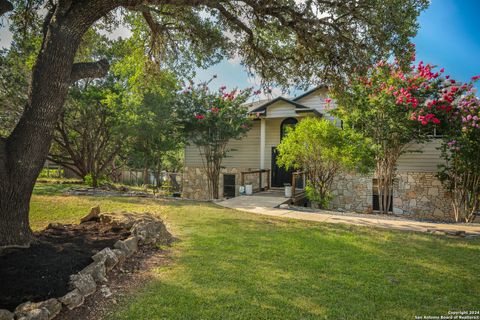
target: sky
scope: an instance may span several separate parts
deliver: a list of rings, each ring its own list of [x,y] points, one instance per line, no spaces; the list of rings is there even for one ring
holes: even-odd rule
[[[480,25],[479,21],[480,5],[480,0],[432,0],[428,9],[422,12],[418,20],[419,28],[417,36],[412,40],[417,50],[417,62],[421,60],[445,68],[445,72],[455,79],[464,82],[468,81],[472,76],[480,74]],[[210,83],[213,88],[225,85],[229,88],[244,88],[252,86],[258,87],[260,83],[259,79],[249,77],[237,60],[231,59],[222,62],[205,70],[198,70],[197,81],[205,81],[211,79],[214,74],[218,76]],[[8,46],[11,38],[5,27],[0,30],[0,47]],[[279,90],[274,88],[272,94],[266,97],[271,98],[283,93]],[[300,92],[292,92],[282,95],[286,96],[298,94]]]

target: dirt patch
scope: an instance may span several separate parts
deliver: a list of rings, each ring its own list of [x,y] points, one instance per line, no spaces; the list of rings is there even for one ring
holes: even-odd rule
[[[161,250],[154,246],[144,246],[135,255],[125,261],[121,269],[114,268],[108,275],[109,280],[107,285],[102,286],[92,295],[86,298],[83,305],[72,310],[64,308],[60,314],[54,319],[58,320],[71,320],[75,319],[92,320],[97,320],[105,318],[113,313],[140,288],[153,278],[152,270],[160,266],[167,264],[171,261],[170,250]],[[105,294],[105,288],[111,295]]]
[[[68,284],[70,275],[77,273],[92,262],[91,256],[105,247],[113,247],[114,242],[127,238],[130,234],[128,230],[121,228],[114,228],[110,225],[96,222],[88,222],[77,225],[53,225],[35,235],[39,241],[27,249],[5,249],[0,254],[0,283],[2,288],[0,295],[0,309],[7,309],[12,311],[18,304],[28,301],[41,301],[65,295],[69,291]]]

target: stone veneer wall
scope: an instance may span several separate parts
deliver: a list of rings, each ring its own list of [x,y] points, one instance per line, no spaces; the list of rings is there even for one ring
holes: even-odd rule
[[[334,178],[332,186],[332,192],[333,198],[329,206],[332,209],[341,209],[351,211],[368,213],[372,211],[372,176],[362,176],[351,174],[341,174]]]
[[[434,172],[402,172],[397,174],[397,178],[394,182],[393,207],[394,214],[402,214],[413,217],[444,221],[452,220],[452,210],[448,192],[444,188]],[[335,178],[332,187],[333,198],[330,204],[330,209],[339,209],[358,212],[371,213],[373,208],[372,205],[372,176],[359,176],[352,174],[343,174]]]
[[[453,219],[449,192],[445,190],[434,172],[407,172],[407,173],[397,173],[397,180],[395,184],[393,206],[394,204],[394,213],[402,214],[422,218],[445,221]]]
[[[201,200],[209,200],[208,189],[208,179],[202,167],[185,167],[183,174],[183,186],[182,197],[190,199]],[[220,198],[223,198],[223,174],[235,174],[235,181],[236,185],[235,190],[237,197],[239,194],[239,189],[241,182],[241,172],[259,170],[256,168],[223,168],[220,175],[219,188]],[[259,188],[258,174],[245,175],[245,184],[252,184],[254,190]],[[264,187],[266,185],[267,173],[262,173],[262,183]]]

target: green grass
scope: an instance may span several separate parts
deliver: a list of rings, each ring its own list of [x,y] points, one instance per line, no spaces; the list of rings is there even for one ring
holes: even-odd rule
[[[73,188],[78,188],[82,185],[72,184],[48,183],[37,183],[34,188],[34,194],[39,195],[56,195],[65,191],[69,190]]]
[[[124,210],[153,212],[163,216],[168,227],[181,241],[175,243],[172,252],[173,262],[155,271],[155,278],[138,292],[122,301],[112,319],[413,319],[415,315],[445,315],[450,310],[478,310],[480,293],[480,240],[455,239],[411,232],[390,231],[354,226],[326,224],[272,218],[221,208],[211,204],[182,201],[163,201],[148,199],[73,197],[48,195],[34,195],[31,205],[32,226],[38,230],[51,221],[75,222],[93,206],[99,203],[103,211]]]

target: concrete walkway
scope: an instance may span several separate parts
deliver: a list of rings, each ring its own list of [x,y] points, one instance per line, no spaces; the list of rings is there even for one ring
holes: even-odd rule
[[[443,234],[455,234],[471,236],[480,236],[480,224],[449,224],[422,222],[398,218],[383,217],[378,215],[365,215],[347,214],[323,210],[318,212],[306,212],[275,208],[287,200],[279,194],[265,194],[259,193],[251,196],[241,196],[225,200],[217,203],[218,205],[229,208],[260,214],[270,216],[283,217],[309,221],[323,222],[328,223],[339,223],[398,230],[424,232]]]

